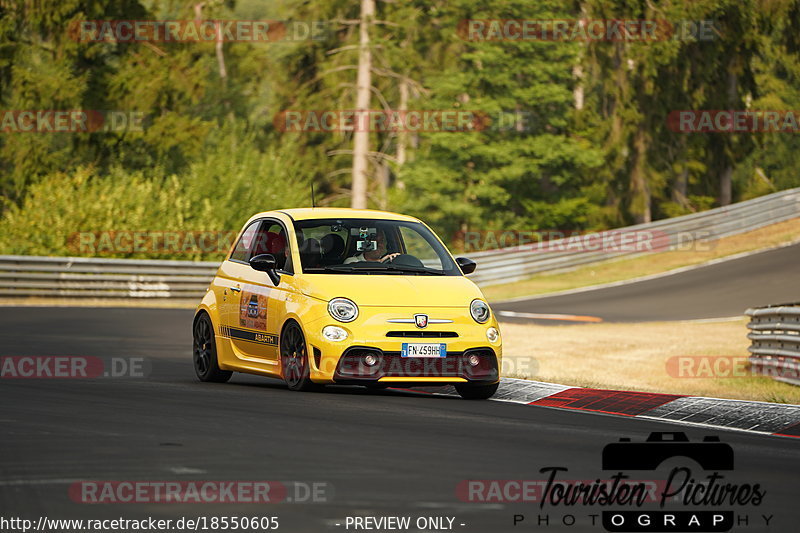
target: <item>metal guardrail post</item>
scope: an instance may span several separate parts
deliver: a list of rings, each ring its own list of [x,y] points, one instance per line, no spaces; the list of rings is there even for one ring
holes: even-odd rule
[[[800,386],[800,303],[784,304],[749,309],[744,313],[752,318],[747,326],[750,330],[747,336],[751,341],[749,361],[759,373],[770,376],[779,381]]]
[[[19,297],[121,298],[165,298],[197,300],[201,298],[219,266],[217,262],[166,261],[65,257],[0,256],[0,298]]]

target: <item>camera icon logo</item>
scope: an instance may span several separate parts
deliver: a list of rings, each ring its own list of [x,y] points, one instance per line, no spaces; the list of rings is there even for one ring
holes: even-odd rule
[[[705,470],[734,470],[734,460],[733,449],[729,444],[721,442],[717,436],[707,436],[700,442],[691,442],[684,432],[652,432],[644,442],[633,442],[628,438],[621,438],[619,442],[607,444],[604,448],[602,454],[602,469],[607,470],[654,470],[667,459],[678,457],[684,457],[694,460]]]

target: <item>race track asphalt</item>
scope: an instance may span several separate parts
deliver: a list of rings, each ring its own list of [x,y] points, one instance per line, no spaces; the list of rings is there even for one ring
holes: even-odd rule
[[[502,303],[493,303],[492,308],[501,315],[502,320],[525,321],[529,319],[503,317],[501,312],[579,315],[597,317],[607,322],[633,322],[699,319],[739,316],[749,307],[800,301],[800,244],[784,247],[652,279],[616,286],[558,295],[537,297]],[[549,319],[541,323],[553,323]]]
[[[800,447],[796,439],[679,426],[642,420],[487,401],[472,401],[392,391],[370,392],[359,388],[333,387],[322,393],[294,393],[276,380],[238,374],[227,384],[197,383],[191,364],[190,334],[191,310],[61,308],[0,308],[0,356],[74,355],[100,357],[108,366],[113,358],[145,358],[147,377],[80,379],[0,379],[0,517],[49,518],[168,518],[206,516],[279,516],[281,532],[344,531],[345,516],[455,516],[455,531],[604,531],[600,525],[592,526],[590,515],[603,512],[599,507],[540,506],[536,503],[468,503],[455,495],[459,482],[469,479],[545,479],[538,469],[552,465],[567,468],[561,479],[588,480],[611,475],[601,469],[602,446],[626,436],[640,442],[652,431],[685,431],[693,441],[712,433],[733,446],[736,470],[724,473],[728,482],[758,484],[767,492],[761,505],[721,506],[733,509],[738,519],[747,515],[748,526],[734,531],[795,531],[800,517],[797,500]],[[100,504],[75,503],[68,495],[69,486],[81,480],[271,480],[327,483],[327,503],[231,504],[156,503]],[[664,479],[662,470],[636,473],[635,479]],[[575,515],[576,526],[561,526],[562,515]],[[514,513],[526,516],[521,525],[513,526]],[[550,525],[537,525],[538,516],[549,516]],[[773,516],[767,530],[761,515]],[[696,476],[706,475],[696,466]]]

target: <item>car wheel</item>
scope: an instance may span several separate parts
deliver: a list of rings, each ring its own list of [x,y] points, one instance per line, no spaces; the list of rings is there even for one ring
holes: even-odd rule
[[[204,313],[196,319],[193,329],[193,361],[196,374],[200,381],[209,382],[227,382],[232,375],[232,371],[224,371],[220,369],[218,365],[214,330],[212,323],[208,315]]]
[[[283,378],[290,390],[301,391],[305,391],[313,389],[314,385],[309,376],[309,365],[308,360],[307,347],[303,333],[300,327],[297,323],[292,322],[285,327],[281,336],[280,343],[280,350],[282,373]]]
[[[487,399],[493,396],[499,388],[499,382],[491,385],[480,385],[460,384],[456,384],[455,387],[460,396],[464,399],[472,400],[483,399]]]

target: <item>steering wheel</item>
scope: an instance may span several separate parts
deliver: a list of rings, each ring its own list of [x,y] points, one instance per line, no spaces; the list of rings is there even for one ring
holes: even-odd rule
[[[387,261],[395,264],[416,267],[425,267],[421,260],[414,256],[410,254],[400,254],[392,259]]]

